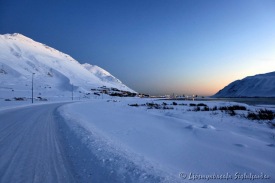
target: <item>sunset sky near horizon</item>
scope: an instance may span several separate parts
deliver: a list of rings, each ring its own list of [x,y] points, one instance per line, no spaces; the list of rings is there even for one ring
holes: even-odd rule
[[[155,95],[168,94],[181,94],[189,95],[194,94],[210,96],[214,94],[234,80],[257,74],[275,71],[275,0],[269,0],[140,0],[119,0],[115,1],[95,0],[74,1],[70,0],[0,0],[0,34],[11,33],[20,33],[37,41],[48,45],[71,56],[81,63],[88,63],[102,67],[118,78],[129,87],[139,92]]]

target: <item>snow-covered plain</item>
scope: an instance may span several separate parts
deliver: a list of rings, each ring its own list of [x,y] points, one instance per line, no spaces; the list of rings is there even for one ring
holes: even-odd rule
[[[227,113],[219,111],[192,111],[195,107],[189,105],[201,103],[207,104],[210,108],[224,106],[241,105],[251,111],[258,110],[257,107],[232,102],[212,101],[175,101],[179,105],[172,105],[172,101],[167,101],[152,99],[128,98],[109,97],[108,99],[96,99],[63,103],[44,102],[32,104],[23,101],[3,101],[1,105],[6,103],[11,105],[0,108],[0,173],[0,182],[49,182],[170,182],[207,182],[214,178],[218,182],[274,182],[275,158],[275,132],[267,122],[252,121],[243,117],[248,111],[235,111],[237,115],[231,116]],[[163,102],[167,103],[166,107],[171,109],[151,109],[141,104],[150,103],[163,105]],[[139,107],[131,106],[127,104],[138,104]]]
[[[108,167],[109,174],[116,174],[127,175],[127,172],[134,172],[135,178],[129,182],[150,182],[153,180],[157,182],[171,182],[200,181],[207,181],[207,179],[216,179],[217,182],[274,182],[275,160],[275,131],[265,123],[260,123],[241,117],[247,112],[241,111],[236,111],[237,115],[233,116],[220,111],[188,111],[193,108],[188,105],[181,105],[173,106],[174,110],[154,109],[149,109],[145,106],[133,107],[127,104],[142,104],[153,101],[151,99],[135,99],[101,100],[95,100],[87,102],[69,104],[62,107],[60,111],[68,126],[82,139],[82,143],[86,145],[95,155],[100,161],[102,165]],[[203,102],[210,107],[219,106],[227,106],[237,104],[232,102]],[[199,101],[183,101],[184,104],[199,103]],[[246,107],[252,111],[256,108],[243,104],[238,104]],[[161,104],[163,101],[154,100],[153,102]],[[215,178],[214,175],[218,176],[223,175],[222,179]],[[173,101],[167,101],[168,105]]]

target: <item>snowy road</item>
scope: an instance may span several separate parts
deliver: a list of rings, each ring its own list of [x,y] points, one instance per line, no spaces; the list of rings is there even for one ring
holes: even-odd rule
[[[59,113],[58,109],[66,103],[56,103],[50,104],[13,108],[0,111],[0,182],[6,183],[11,182],[32,182],[36,183],[47,182],[45,183],[59,182],[63,183],[76,182],[86,183],[91,182],[95,183],[104,182],[111,182],[115,183],[126,182],[160,182],[161,177],[156,177],[149,175],[121,156],[117,156],[102,149],[99,150],[98,145],[102,146],[101,144],[92,142],[88,144],[84,144],[82,138],[67,124],[71,121],[65,121]],[[93,136],[84,129],[80,129],[78,132],[94,141]],[[110,158],[103,162],[104,154]],[[113,161],[108,160],[113,159]]]
[[[33,106],[21,108],[2,111],[0,113],[0,182],[75,182],[74,177],[70,168],[68,160],[64,155],[64,149],[59,137],[57,125],[55,117],[55,110],[63,104],[50,104],[48,105]]]

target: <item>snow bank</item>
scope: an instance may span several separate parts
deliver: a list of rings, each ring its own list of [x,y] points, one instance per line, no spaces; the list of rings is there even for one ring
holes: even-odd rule
[[[215,112],[211,111],[197,112],[189,111],[189,105],[185,106],[174,106],[174,110],[166,110],[148,109],[145,107],[131,107],[127,104],[151,102],[151,99],[124,99],[120,101],[95,100],[88,102],[69,104],[62,108],[62,115],[69,121],[72,128],[80,127],[86,131],[96,134],[97,138],[103,139],[105,146],[102,147],[101,151],[111,151],[118,154],[132,162],[141,169],[148,172],[156,176],[162,177],[161,181],[173,182],[174,181],[193,181],[192,178],[215,175],[228,175],[231,181],[244,182],[240,179],[247,174],[261,176],[259,175],[267,176],[266,180],[260,179],[254,180],[254,182],[274,182],[275,158],[274,160],[275,146],[274,140],[275,136],[274,130],[264,124],[259,124],[248,120],[239,116],[231,116],[219,111]],[[226,102],[204,102],[211,106],[219,106],[233,104]],[[220,180],[217,182],[229,182],[226,180]],[[156,103],[161,103],[164,101],[153,101]],[[76,132],[81,134],[81,129]],[[89,144],[88,140],[83,142]],[[251,180],[244,179],[250,182]],[[191,102],[184,102],[187,104]]]

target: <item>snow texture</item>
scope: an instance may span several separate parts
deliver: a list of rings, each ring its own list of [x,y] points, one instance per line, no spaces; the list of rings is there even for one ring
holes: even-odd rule
[[[134,166],[134,171],[139,175],[143,172],[153,177],[160,177],[159,182],[168,182],[195,181],[187,178],[181,179],[180,173],[190,174],[211,175],[215,174],[224,175],[228,174],[232,176],[231,182],[243,182],[244,180],[238,179],[234,179],[236,173],[251,173],[257,175],[263,173],[270,178],[263,180],[255,180],[252,182],[274,182],[275,159],[274,158],[275,148],[274,139],[275,135],[274,130],[267,125],[254,122],[242,117],[242,111],[236,111],[237,116],[231,116],[220,111],[202,111],[196,112],[188,110],[190,102],[186,101],[187,106],[174,106],[174,110],[152,109],[148,109],[145,107],[132,107],[127,104],[140,104],[152,101],[151,99],[124,99],[119,101],[96,101],[71,104],[62,107],[61,113],[66,120],[68,124],[82,139],[82,143],[86,144],[94,152],[99,151],[98,158],[105,162],[110,160],[121,166],[127,166],[127,162],[132,162]],[[209,107],[218,106],[225,106],[238,104],[233,102],[205,102]],[[254,107],[242,104],[250,110],[254,110]],[[162,101],[153,101],[154,103],[162,104]],[[226,180],[215,180],[219,182],[229,182]],[[122,160],[117,157],[122,157],[127,160]],[[191,103],[197,103],[200,101],[195,101]],[[127,171],[123,168],[122,172]],[[101,139],[97,141],[93,139]]]

